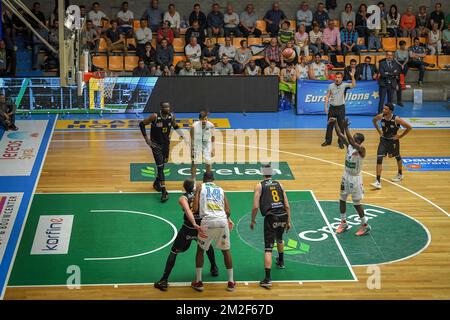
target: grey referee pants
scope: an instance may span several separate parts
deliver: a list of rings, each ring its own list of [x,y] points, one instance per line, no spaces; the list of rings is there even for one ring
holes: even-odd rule
[[[336,118],[342,133],[344,133],[344,129],[345,109],[345,105],[340,105],[338,106],[330,106],[328,113],[328,119],[332,117]],[[328,123],[326,132],[326,136],[325,139],[327,143],[331,144],[333,135],[334,123]],[[339,144],[343,144],[342,143],[339,138]]]

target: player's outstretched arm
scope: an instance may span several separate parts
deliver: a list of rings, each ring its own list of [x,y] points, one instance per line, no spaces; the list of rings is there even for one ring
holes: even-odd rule
[[[409,123],[397,116],[395,120],[398,125],[402,125],[401,126],[406,129],[402,132],[402,134],[396,136],[397,139],[400,139],[407,135],[412,129],[412,127]]]
[[[337,135],[346,146],[349,144],[346,138],[343,133],[342,133],[338,124],[336,118],[332,117],[329,119],[329,123],[335,123],[335,130],[337,134]]]
[[[375,116],[372,121],[375,128],[381,137],[382,133],[382,132],[380,128],[379,127],[378,122],[382,119],[383,115],[381,114],[379,114]]]
[[[179,203],[188,219],[191,222],[192,226],[198,230],[201,229],[199,228],[201,227],[196,224],[194,216],[191,210],[188,202],[185,196],[181,196],[179,199]]]
[[[350,132],[349,127],[349,123],[347,117],[344,122],[345,131],[347,139],[350,145],[353,147],[359,152],[360,156],[364,158],[366,154],[366,150],[365,147],[362,146],[356,142]]]
[[[156,120],[157,116],[155,113],[153,114],[139,122],[139,126],[142,134],[143,135],[146,142],[148,143],[149,139],[147,135],[146,128],[145,130],[146,125],[149,125],[152,121]]]
[[[254,195],[252,213],[252,217],[251,221],[250,228],[252,231],[254,228],[255,223],[256,225],[256,219],[255,221],[258,212],[260,199],[261,193],[261,185],[259,182],[255,187],[254,191]]]

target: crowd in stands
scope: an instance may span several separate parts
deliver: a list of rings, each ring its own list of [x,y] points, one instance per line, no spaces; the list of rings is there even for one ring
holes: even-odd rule
[[[199,4],[194,5],[188,21],[184,21],[174,4],[169,4],[166,11],[160,7],[158,0],[151,0],[148,9],[139,17],[135,17],[127,2],[123,2],[120,10],[112,17],[108,17],[102,10],[100,3],[96,2],[89,9],[81,4],[81,15],[86,21],[81,35],[83,49],[90,51],[92,57],[98,56],[103,47],[107,56],[122,55],[131,55],[135,56],[133,74],[157,76],[178,74],[183,75],[238,74],[255,75],[280,75],[280,81],[288,83],[296,79],[327,79],[330,66],[345,67],[338,58],[347,55],[358,55],[362,52],[393,51],[397,48],[386,50],[382,44],[385,38],[405,37],[410,40],[398,43],[395,60],[405,75],[409,67],[420,69],[420,83],[426,67],[434,65],[423,61],[426,55],[450,55],[450,13],[446,15],[442,12],[440,3],[436,3],[433,10],[421,5],[416,13],[412,7],[407,7],[402,14],[394,3],[388,10],[382,1],[378,3],[381,13],[381,24],[379,29],[369,30],[367,23],[369,15],[366,4],[361,3],[356,11],[349,2],[338,19],[330,19],[323,3],[318,3],[314,10],[306,1],[300,4],[294,20],[290,20],[276,1],[263,17],[256,16],[254,4],[248,4],[240,15],[231,4],[222,9],[218,3],[214,3],[207,14]],[[0,43],[0,74],[13,74],[13,63],[14,39],[19,36],[27,37],[30,48],[33,52],[33,69],[39,68],[37,57],[40,50],[46,50],[46,46],[26,28],[20,19],[4,10],[2,21],[4,25],[4,39]],[[40,10],[40,4],[36,1],[30,9],[43,25],[49,25],[50,32],[46,31],[41,24],[22,13],[37,31],[53,45],[58,48],[58,17],[56,8],[47,18]],[[377,77],[377,70],[372,68],[369,74],[361,71],[361,80]],[[57,64],[57,57],[48,52],[46,65]],[[93,63],[93,69],[104,68]],[[181,44],[185,50],[176,50]]]

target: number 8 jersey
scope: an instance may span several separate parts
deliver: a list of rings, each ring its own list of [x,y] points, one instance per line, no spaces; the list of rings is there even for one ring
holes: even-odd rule
[[[280,215],[287,214],[284,201],[283,190],[279,182],[271,179],[261,181],[261,185],[262,189],[260,199],[260,211],[263,216],[270,215]]]
[[[218,219],[227,219],[227,216],[225,212],[225,206],[224,193],[223,189],[212,182],[202,183],[199,202],[199,207],[200,215],[201,219],[209,220]]]

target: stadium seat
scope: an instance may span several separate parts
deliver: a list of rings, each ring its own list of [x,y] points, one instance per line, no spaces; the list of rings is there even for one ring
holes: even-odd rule
[[[107,61],[107,57],[105,56],[93,56],[92,60],[92,64],[101,69],[106,70],[108,69]]]
[[[262,43],[262,39],[260,38],[248,38],[248,43],[249,47],[251,45],[261,45]]]
[[[303,58],[306,64],[307,63],[309,62],[312,61],[313,57],[310,55],[306,56],[303,57]],[[299,61],[300,63],[300,58]]]
[[[360,60],[360,59],[359,55],[346,55],[345,58],[345,64],[346,66],[350,65],[350,60],[355,59],[357,64],[359,64]]]
[[[112,71],[123,71],[124,69],[124,60],[123,56],[109,56],[108,61],[108,69]]]
[[[240,46],[240,42],[243,40],[247,40],[246,38],[240,37],[234,37],[232,40],[233,45],[237,48],[241,47]]]
[[[216,39],[216,43],[219,44],[225,44],[225,38],[223,37],[217,37]]]
[[[153,48],[156,49],[157,44],[157,40],[156,37],[152,37],[152,39],[151,43]]]
[[[365,45],[365,41],[364,37],[358,37],[357,44],[360,49],[361,52],[368,52],[367,46]]]
[[[183,55],[176,55],[175,57],[174,55],[173,64],[175,66],[181,61],[186,61],[187,59],[187,57]]]
[[[289,20],[290,24],[290,28],[288,29],[295,31],[296,31],[296,20]]]
[[[125,63],[124,67],[125,71],[133,71],[135,67],[137,67],[139,59],[139,57],[137,56],[125,56]]]
[[[342,55],[336,55],[336,59],[338,63],[344,63],[344,56]],[[344,67],[334,67],[333,70],[338,71],[343,71],[344,69]]]
[[[174,38],[173,44],[174,52],[177,53],[184,53],[185,45],[185,39],[183,38]]]
[[[376,58],[376,64],[378,69],[380,61],[386,58],[386,56],[384,55],[377,55]]]
[[[381,40],[382,44],[382,48],[386,51],[395,51],[397,48],[397,43],[395,38],[382,38]]]
[[[98,51],[101,52],[105,52],[107,51],[107,47],[106,40],[104,38],[100,38],[99,43],[99,47]]]
[[[411,38],[407,37],[399,37],[398,39],[397,37],[396,44],[397,48],[401,47],[399,46],[399,42],[402,40],[406,42],[406,46],[407,48],[411,46]]]
[[[263,20],[257,20],[255,25],[257,29],[259,29],[262,33],[263,34],[267,34],[266,27],[266,22]]]
[[[264,58],[264,56],[262,55],[255,55],[251,57],[251,60],[259,60]]]
[[[133,28],[135,32],[140,28],[140,20],[138,19],[134,19],[133,24]]]
[[[438,65],[440,69],[446,70],[450,70],[449,68],[445,68],[446,64],[448,66],[450,66],[450,55],[442,55],[438,56]]]
[[[436,55],[428,55],[424,57],[423,61],[431,64],[435,64],[435,67],[426,67],[426,70],[439,70],[439,68],[438,64],[437,57]]]
[[[127,46],[134,46],[135,49],[137,47],[135,38],[128,38],[127,41]],[[134,50],[128,50],[131,51],[136,51]]]
[[[334,19],[335,27],[339,29],[340,27],[340,20],[338,19]]]
[[[428,42],[427,39],[427,37],[419,37],[420,43],[424,43],[424,44]]]

